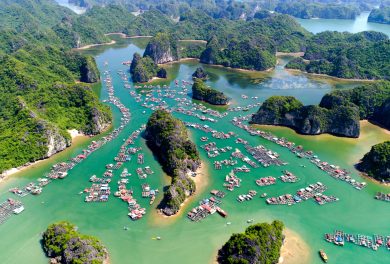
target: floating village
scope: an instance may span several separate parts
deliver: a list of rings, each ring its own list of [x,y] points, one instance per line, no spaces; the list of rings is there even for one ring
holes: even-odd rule
[[[248,202],[266,206],[279,205],[295,205],[311,199],[320,206],[339,201],[338,197],[326,194],[333,192],[325,184],[319,181],[308,184],[304,187],[298,188],[292,193],[268,193],[268,186],[301,184],[301,176],[285,169],[288,164],[280,154],[270,149],[270,145],[275,144],[289,150],[299,159],[307,159],[314,166],[336,180],[347,183],[356,190],[362,190],[367,184],[354,179],[349,171],[329,162],[322,160],[313,152],[284,138],[279,138],[271,133],[260,130],[249,125],[251,114],[245,113],[261,105],[258,98],[242,95],[242,99],[248,100],[249,104],[240,106],[230,106],[223,112],[211,109],[193,100],[188,96],[193,81],[183,80],[176,80],[172,86],[164,85],[132,85],[128,72],[120,70],[117,73],[130,97],[144,109],[145,121],[150,110],[162,109],[181,116],[192,117],[182,121],[187,128],[201,132],[199,149],[206,156],[213,170],[218,171],[225,169],[229,171],[224,177],[223,184],[210,191],[211,196],[201,199],[196,206],[187,210],[186,214],[189,220],[198,222],[216,213],[224,218],[228,218],[230,214],[223,209],[223,201],[226,196],[233,195],[239,206],[244,206]],[[143,124],[124,140],[111,163],[102,165],[106,169],[102,175],[89,175],[84,190],[80,190],[81,202],[89,203],[100,202],[108,202],[111,196],[121,200],[126,207],[129,220],[141,220],[148,211],[156,210],[155,204],[161,200],[162,195],[157,186],[153,186],[147,181],[151,177],[160,177],[145,160],[145,150],[136,143],[141,141],[146,124]],[[109,97],[103,101],[114,106],[121,112],[120,124],[114,129],[98,139],[94,140],[79,154],[68,160],[53,165],[50,171],[35,181],[23,186],[13,187],[8,191],[20,198],[30,194],[38,195],[54,181],[66,178],[72,169],[96,151],[118,137],[131,120],[130,110],[115,95],[112,73],[105,70],[102,81]],[[360,235],[351,235],[338,231],[333,234],[325,234],[326,241],[339,245],[349,242],[376,250],[382,246],[390,250],[390,236],[376,236],[371,237]],[[0,205],[0,224],[12,215],[17,215],[24,210],[23,204],[18,200],[9,199]],[[225,119],[243,132],[219,131],[213,128],[213,124]],[[271,166],[279,167],[281,172],[277,175],[263,175],[260,170]],[[260,138],[271,144],[252,144],[243,138],[248,135]],[[390,194],[377,193],[374,198],[381,201],[390,201]],[[250,191],[240,191],[243,181],[252,183]]]

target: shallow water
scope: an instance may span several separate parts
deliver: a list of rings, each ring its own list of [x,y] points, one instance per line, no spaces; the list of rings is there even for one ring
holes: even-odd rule
[[[242,187],[224,197],[222,208],[230,214],[226,220],[215,214],[198,223],[191,222],[184,216],[200,199],[208,197],[211,189],[223,189],[222,182],[229,169],[216,171],[201,149],[201,157],[208,167],[209,185],[184,210],[181,216],[169,221],[152,213],[158,201],[150,208],[148,199],[140,198],[142,182],[148,182],[152,188],[162,188],[167,179],[142,138],[136,141],[135,146],[142,146],[145,154],[145,166],[149,165],[156,172],[145,180],[139,180],[134,172],[138,166],[134,160],[125,165],[133,175],[129,180],[142,206],[147,208],[147,215],[142,219],[133,223],[127,216],[127,205],[112,196],[107,203],[84,203],[84,195],[77,194],[89,185],[88,178],[95,173],[99,177],[105,170],[104,165],[112,162],[124,139],[146,121],[152,110],[141,108],[129,94],[116,72],[128,68],[120,63],[129,60],[134,52],[141,52],[145,45],[145,40],[123,41],[116,46],[98,47],[87,52],[96,55],[100,71],[110,70],[116,94],[131,111],[133,117],[118,138],[103,147],[73,169],[65,179],[55,181],[44,189],[43,193],[37,197],[29,196],[21,198],[26,209],[22,214],[12,217],[0,227],[0,253],[3,263],[47,263],[39,242],[41,234],[50,223],[66,219],[76,224],[82,232],[99,237],[108,248],[113,263],[210,263],[221,246],[233,232],[242,232],[247,225],[246,219],[254,219],[257,223],[279,219],[300,235],[310,247],[310,258],[307,263],[321,263],[317,253],[320,248],[324,249],[333,263],[365,263],[389,263],[389,254],[383,247],[378,252],[352,245],[340,248],[323,241],[323,234],[338,228],[353,233],[390,235],[390,211],[387,203],[374,200],[373,193],[384,188],[371,183],[362,191],[357,191],[344,182],[337,181],[321,171],[308,161],[300,159],[285,149],[263,139],[252,137],[235,127],[229,122],[234,115],[246,113],[231,113],[217,123],[206,123],[212,127],[223,132],[234,131],[253,145],[261,144],[279,153],[282,159],[290,164],[283,167],[258,168],[247,174],[238,174],[243,180]],[[306,104],[317,104],[323,95],[333,89],[345,89],[359,85],[353,82],[340,82],[327,78],[312,77],[304,74],[287,72],[282,68],[289,58],[282,58],[274,71],[267,73],[243,72],[214,66],[202,65],[211,75],[210,85],[224,92],[233,99],[233,106],[262,101],[271,95],[294,95]],[[361,139],[338,138],[327,135],[316,137],[298,135],[290,129],[278,127],[263,128],[315,151],[323,159],[346,168],[353,172],[353,177],[362,180],[352,166],[372,145],[390,138],[389,134],[372,125],[365,125]],[[328,186],[327,194],[339,197],[340,202],[319,206],[310,200],[294,206],[267,206],[262,199],[256,198],[252,201],[240,204],[235,200],[238,194],[246,193],[251,188],[261,193],[266,191],[270,196],[291,193],[319,180]],[[37,168],[27,170],[0,185],[0,201],[14,196],[7,191],[11,187],[24,185],[46,173],[52,164],[78,153],[87,145],[86,141],[79,146],[56,156],[56,161],[48,160]],[[166,65],[170,79],[159,83],[173,83],[173,79],[188,80],[199,64],[196,60]],[[280,183],[267,187],[257,187],[254,179],[270,175],[278,177],[285,168],[301,178],[300,182],[293,184]],[[198,146],[204,144],[198,139],[206,133],[191,129],[191,135]],[[235,147],[234,139],[224,140],[215,139],[219,148],[228,145]],[[120,123],[120,112],[113,106],[114,126]],[[195,118],[175,113],[177,117],[187,121],[200,122]],[[115,175],[111,188],[115,192],[120,170]],[[258,97],[257,101],[241,98],[241,94]],[[228,157],[231,153],[225,153],[215,159],[220,160]],[[101,99],[107,99],[107,92],[102,88]],[[152,240],[157,236],[163,237],[161,241]],[[124,226],[130,227],[128,231],[123,230]],[[108,68],[103,65],[107,60]],[[226,225],[227,220],[233,224]]]

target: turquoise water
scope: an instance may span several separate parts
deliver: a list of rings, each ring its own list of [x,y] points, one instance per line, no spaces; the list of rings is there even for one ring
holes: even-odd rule
[[[337,19],[303,19],[295,18],[301,25],[303,27],[309,31],[316,34],[317,33],[329,30],[332,31],[338,31],[342,32],[347,31],[347,32],[356,33],[364,31],[378,31],[386,34],[390,37],[390,25],[376,23],[372,23],[367,21],[370,12],[363,12],[353,20]]]
[[[162,189],[167,179],[142,138],[135,142],[135,146],[141,146],[145,155],[145,166],[149,165],[156,172],[145,180],[138,180],[135,171],[138,166],[134,160],[125,165],[133,175],[130,179],[136,198],[147,211],[146,217],[133,223],[128,217],[126,204],[113,197],[106,203],[86,204],[83,196],[77,193],[90,186],[88,179],[93,174],[100,176],[105,170],[104,165],[112,162],[123,141],[133,131],[145,123],[151,111],[140,106],[123,86],[123,82],[115,72],[128,69],[120,63],[130,59],[135,51],[142,53],[146,41],[138,40],[133,42],[122,43],[114,47],[100,47],[87,52],[97,55],[96,60],[101,71],[110,70],[116,95],[132,112],[131,121],[117,138],[94,153],[86,160],[75,167],[65,179],[56,181],[45,188],[43,193],[37,197],[29,196],[21,199],[27,208],[22,214],[12,217],[0,227],[0,245],[2,263],[47,263],[39,242],[41,234],[50,223],[66,219],[76,224],[82,232],[99,237],[108,248],[112,263],[211,263],[217,251],[233,232],[242,232],[247,225],[246,220],[253,219],[258,222],[280,219],[291,229],[298,233],[309,246],[309,256],[305,263],[321,263],[317,251],[322,247],[328,254],[332,263],[363,263],[389,263],[390,255],[383,248],[376,252],[353,245],[346,245],[343,249],[327,243],[323,239],[323,233],[339,228],[352,233],[361,233],[369,235],[376,233],[388,235],[390,229],[388,204],[374,200],[373,195],[376,191],[386,189],[371,183],[362,191],[357,191],[347,184],[335,180],[319,170],[306,160],[299,159],[287,150],[261,138],[250,136],[230,123],[234,115],[244,114],[248,112],[232,113],[215,123],[207,122],[211,127],[224,132],[233,131],[253,145],[261,144],[279,153],[282,159],[290,164],[284,167],[259,168],[247,174],[238,174],[243,180],[241,188],[223,198],[222,208],[230,214],[226,220],[217,215],[213,215],[198,223],[191,222],[184,216],[200,199],[208,197],[211,189],[222,189],[223,180],[229,169],[216,171],[201,149],[201,157],[207,168],[208,182],[205,189],[201,192],[182,209],[184,213],[173,220],[157,216],[154,209],[162,195],[158,196],[154,206],[149,206],[149,199],[141,199],[141,183],[148,182],[152,188]],[[330,90],[354,87],[359,83],[338,82],[328,78],[319,79],[303,74],[292,74],[282,68],[289,58],[282,58],[277,68],[269,73],[257,73],[236,71],[213,66],[201,65],[211,74],[210,85],[224,92],[233,99],[233,106],[259,102],[274,94],[295,96],[307,104],[318,103],[321,97]],[[368,125],[361,139],[341,139],[330,136],[312,137],[303,137],[285,128],[268,128],[276,134],[287,138],[315,151],[321,158],[344,167],[353,172],[353,177],[362,180],[352,166],[372,145],[390,138],[390,136],[377,127]],[[341,198],[337,203],[320,206],[311,201],[289,207],[279,206],[267,206],[263,199],[257,198],[252,201],[240,204],[236,200],[237,195],[255,188],[259,193],[266,192],[271,196],[290,193],[320,180],[330,188],[326,193]],[[22,186],[46,173],[52,164],[78,153],[88,142],[84,143],[34,168],[23,172],[0,185],[0,201],[13,196],[7,190],[14,186]],[[195,60],[166,66],[170,79],[159,83],[173,85],[173,79],[190,80],[190,76],[199,65]],[[255,185],[255,179],[270,175],[278,177],[285,168],[302,179],[297,184],[279,184],[262,188]],[[202,145],[199,139],[207,134],[190,128],[191,136],[198,146]],[[241,148],[233,140],[216,140],[218,147],[229,146]],[[120,112],[113,106],[114,127],[119,125]],[[185,121],[201,122],[195,118],[176,113],[174,115]],[[114,192],[121,169],[115,175],[111,187]],[[240,98],[243,93],[249,97],[258,96],[257,100]],[[225,153],[215,159],[220,160],[229,157],[230,153]],[[107,93],[103,86],[101,100],[107,99]],[[152,240],[157,236],[163,237],[161,241]],[[168,104],[174,104],[173,100],[167,99]],[[128,225],[128,232],[122,229]],[[227,220],[233,224],[226,225]],[[109,66],[104,66],[106,60]]]

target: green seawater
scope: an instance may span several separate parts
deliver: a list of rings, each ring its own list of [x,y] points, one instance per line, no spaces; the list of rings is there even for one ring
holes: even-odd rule
[[[248,219],[253,219],[257,222],[271,221],[276,218],[282,220],[288,228],[299,234],[309,247],[309,258],[305,263],[321,263],[318,253],[318,249],[325,249],[330,259],[330,263],[390,263],[390,254],[383,247],[377,252],[348,243],[343,248],[324,242],[323,234],[338,229],[353,233],[390,235],[390,215],[389,204],[374,200],[372,195],[379,190],[390,192],[390,189],[371,183],[362,191],[357,191],[346,183],[334,179],[318,169],[306,159],[300,159],[284,148],[258,137],[251,137],[245,132],[233,126],[230,122],[234,115],[245,114],[249,112],[232,113],[215,123],[205,123],[220,131],[233,131],[253,145],[261,144],[279,153],[281,158],[290,164],[283,167],[272,166],[253,170],[249,173],[239,175],[243,180],[242,187],[224,197],[222,207],[230,215],[225,219],[215,214],[195,224],[186,218],[186,213],[202,199],[208,197],[211,189],[222,189],[223,180],[229,169],[218,171],[213,169],[212,161],[208,160],[203,150],[199,150],[207,168],[208,186],[184,207],[181,215],[174,219],[166,219],[156,215],[154,209],[163,195],[158,196],[153,206],[149,206],[149,200],[141,198],[141,182],[148,182],[152,188],[162,189],[168,180],[142,138],[135,142],[135,146],[142,146],[145,154],[145,166],[149,165],[156,172],[145,180],[138,180],[135,171],[138,166],[134,159],[125,165],[133,175],[130,179],[136,198],[148,211],[143,219],[133,222],[128,217],[126,204],[112,196],[107,203],[84,203],[84,195],[77,194],[91,185],[88,181],[91,175],[101,176],[105,170],[105,165],[112,162],[123,141],[133,131],[146,122],[151,110],[142,108],[123,86],[123,82],[115,72],[128,69],[120,63],[130,59],[135,51],[142,53],[146,40],[122,40],[116,46],[98,47],[87,52],[95,55],[100,71],[110,70],[116,95],[132,112],[131,121],[117,138],[94,153],[74,168],[65,179],[55,181],[45,188],[41,195],[21,197],[26,209],[22,214],[12,217],[0,227],[0,263],[48,263],[40,244],[41,234],[51,222],[67,220],[77,225],[82,233],[94,235],[101,239],[109,250],[111,262],[115,264],[130,263],[212,263],[218,248],[235,232],[241,232],[246,228]],[[315,78],[308,75],[287,72],[283,68],[289,57],[279,58],[279,64],[274,71],[267,73],[244,72],[212,66],[202,65],[211,76],[208,83],[233,98],[233,106],[244,105],[255,102],[260,102],[272,95],[294,95],[306,104],[317,104],[323,95],[333,89],[347,89],[360,84],[355,82],[340,82],[327,78]],[[314,151],[323,159],[351,170],[355,179],[363,181],[353,166],[369,149],[372,145],[390,139],[390,135],[377,127],[369,124],[364,126],[361,139],[338,138],[327,135],[313,137],[298,135],[290,129],[278,127],[262,127]],[[236,196],[254,188],[258,193],[267,192],[270,196],[291,193],[319,180],[328,186],[327,194],[339,197],[340,202],[319,206],[310,200],[293,206],[267,206],[264,200],[257,197],[253,200],[242,204],[236,201]],[[7,189],[16,186],[22,186],[42,176],[55,163],[78,154],[93,139],[89,139],[36,166],[8,179],[0,185],[0,201],[10,197],[15,198]],[[166,65],[170,79],[159,83],[173,83],[174,79],[189,80],[199,63],[194,60]],[[267,187],[257,187],[254,179],[270,175],[278,177],[285,168],[301,178],[300,182],[293,184],[280,183]],[[199,147],[202,143],[199,137],[207,135],[201,131],[190,129],[191,136]],[[228,146],[239,147],[233,140],[214,140],[218,147]],[[114,127],[120,123],[120,112],[113,106]],[[202,122],[194,118],[176,113],[174,115],[184,120],[194,122]],[[115,173],[111,186],[114,192],[121,169]],[[241,94],[260,97],[257,101],[241,98]],[[107,91],[102,86],[100,98],[107,99]],[[231,153],[223,153],[217,160],[228,158]],[[159,235],[163,240],[152,240]],[[109,66],[104,66],[106,60]]]

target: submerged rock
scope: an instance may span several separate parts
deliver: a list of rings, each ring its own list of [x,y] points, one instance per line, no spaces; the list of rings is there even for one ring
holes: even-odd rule
[[[194,73],[192,75],[193,78],[196,78],[204,80],[208,79],[208,75],[204,70],[202,67],[198,67]]]

